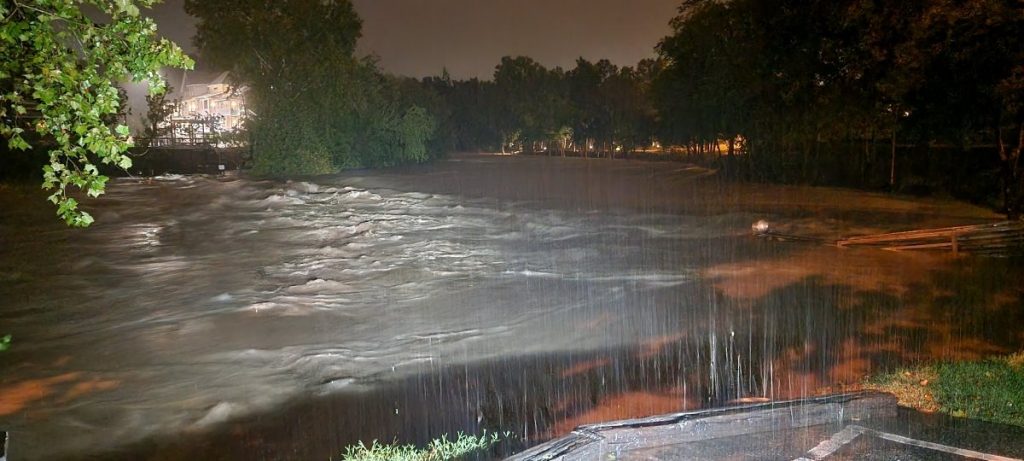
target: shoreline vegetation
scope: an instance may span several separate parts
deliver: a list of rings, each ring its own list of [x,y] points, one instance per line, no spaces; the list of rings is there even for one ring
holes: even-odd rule
[[[256,175],[288,177],[427,162],[456,151],[524,152],[616,158],[663,147],[713,162],[726,176],[757,183],[824,185],[925,195],[946,195],[986,205],[1018,220],[1024,207],[1024,175],[1019,161],[1024,143],[1024,69],[1020,68],[1024,20],[1018,7],[988,0],[969,7],[947,0],[925,4],[876,5],[865,1],[830,2],[684,1],[670,20],[671,32],[656,45],[657,57],[626,65],[579,57],[572,67],[549,67],[528,56],[501,56],[490,79],[452,77],[447,71],[420,79],[386,74],[374,60],[355,56],[363,24],[349,1],[332,2],[330,8],[309,10],[299,1],[265,16],[260,2],[244,2],[231,8],[189,0],[185,10],[198,19],[196,43],[203,62],[231,72],[235,83],[249,87],[249,104],[256,116],[248,122]],[[270,42],[259,39],[261,30],[278,30],[281,40]]]
[[[362,442],[346,448],[342,458],[343,461],[446,461],[465,458],[471,455],[480,453],[500,442],[511,437],[511,432],[488,434],[485,430],[481,436],[469,435],[459,432],[454,440],[449,440],[447,435],[434,439],[425,448],[418,448],[414,445],[382,444],[375,440],[369,446]]]
[[[1024,351],[1008,355],[996,356],[974,361],[946,361],[901,368],[891,372],[875,374],[864,380],[862,388],[890,393],[896,396],[900,405],[924,412],[945,414],[956,417],[975,419],[1024,427]]]
[[[683,1],[669,24],[672,31],[655,46],[656,57],[625,65],[579,57],[571,68],[549,67],[528,56],[501,56],[489,78],[455,78],[444,69],[436,76],[413,78],[386,73],[375,59],[355,53],[364,26],[350,0],[322,3],[299,0],[272,3],[248,0],[229,5],[187,0],[183,8],[197,20],[194,42],[202,65],[231,73],[231,86],[247,89],[245,129],[252,155],[252,173],[265,177],[286,178],[428,162],[457,151],[542,152],[616,158],[663,147],[707,159],[727,176],[756,183],[823,185],[924,195],[947,195],[999,210],[1012,220],[1024,218],[1024,84],[1024,6],[995,0],[966,4],[950,0],[879,5],[861,0],[799,2],[794,0]],[[156,41],[155,26],[138,12],[147,2],[125,0],[107,11],[113,22],[140,28],[132,37],[150,48],[142,57],[96,77],[105,88],[102,96],[82,103],[74,85],[45,81],[65,94],[25,90],[8,95],[15,113],[24,115],[37,107],[45,119],[90,115],[71,138],[57,123],[34,123],[29,116],[0,120],[7,143],[0,143],[0,151],[26,151],[33,145],[50,156],[26,159],[39,176],[39,164],[48,165],[43,179],[67,224],[86,227],[92,220],[65,191],[78,190],[100,196],[108,177],[99,169],[102,164],[127,169],[133,160],[124,154],[132,144],[127,127],[110,120],[127,114],[113,83],[126,74],[155,77],[160,64],[191,68],[193,61],[167,40]],[[40,26],[7,45],[15,59],[1,67],[10,75],[45,75],[31,70],[46,48],[25,55],[20,41],[60,42],[66,31]],[[128,59],[132,55],[113,48],[91,48],[82,61],[73,47],[58,46],[68,67],[89,70],[89,60]],[[18,28],[48,23],[54,12],[14,10]],[[66,14],[82,18],[80,10],[68,2]],[[148,119],[152,123],[168,111],[158,107]],[[101,107],[96,118],[82,107]],[[264,40],[266,30],[275,30],[275,40]],[[30,78],[14,88],[34,88]],[[88,167],[68,167],[71,159]]]

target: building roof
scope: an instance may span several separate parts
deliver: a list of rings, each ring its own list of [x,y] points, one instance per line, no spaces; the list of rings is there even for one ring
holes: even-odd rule
[[[184,94],[184,89],[190,85],[197,85],[230,84],[230,72],[226,71],[212,70],[183,70],[173,69],[165,72],[165,77],[172,88],[173,86],[173,94],[180,97]]]
[[[224,71],[219,74],[216,78],[209,82],[209,84],[225,84],[230,83],[228,80],[229,75],[229,71]]]

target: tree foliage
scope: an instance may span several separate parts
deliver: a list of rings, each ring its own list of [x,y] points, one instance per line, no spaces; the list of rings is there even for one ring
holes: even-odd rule
[[[156,139],[170,134],[172,127],[165,123],[175,110],[175,103],[167,99],[168,94],[173,92],[173,88],[166,86],[165,91],[155,94],[150,94],[146,96],[147,110],[143,120],[145,124],[143,133],[139,140],[139,146],[148,149]]]
[[[254,114],[248,122],[257,174],[284,176],[330,173],[344,168],[388,166],[428,160],[437,121],[426,107],[409,105],[399,80],[383,75],[372,59],[359,59],[354,56],[355,45],[361,34],[361,21],[348,0],[235,0],[220,2],[187,0],[185,10],[198,18],[196,42],[202,54],[212,65],[231,70],[235,82],[249,85],[248,104]]]
[[[608,155],[616,148],[628,150],[649,145],[654,139],[655,114],[649,98],[651,83],[660,66],[659,61],[643,60],[635,67],[618,67],[605,60],[594,63],[580,58],[576,67],[568,71],[557,68],[549,69],[529,57],[502,57],[490,81],[476,79],[452,80],[450,76],[428,77],[419,82],[420,91],[429,94],[433,105],[447,115],[448,122],[439,126],[443,136],[451,140],[449,145],[458,150],[506,150],[510,148],[533,152],[539,148],[564,154],[568,149],[588,153],[592,148]]]
[[[811,180],[820,176],[820,165],[834,160],[827,154],[846,141],[889,137],[892,145],[891,174],[895,174],[897,142],[928,148],[930,144],[998,145],[1007,214],[1017,217],[1024,205],[1024,187],[1019,160],[1022,140],[1021,79],[1024,56],[1024,3],[998,0],[912,2],[759,0],[691,0],[684,3],[672,23],[673,34],[662,41],[658,49],[667,66],[655,82],[655,99],[662,122],[661,135],[674,142],[711,141],[741,136],[748,141],[744,161],[753,174],[768,178]]]
[[[132,161],[124,154],[133,143],[126,125],[112,123],[111,117],[121,109],[121,98],[115,84],[124,79],[149,82],[152,95],[163,91],[163,80],[158,72],[163,66],[190,67],[192,62],[176,45],[164,39],[157,39],[154,21],[140,15],[139,7],[151,7],[157,0],[1,0],[0,5],[0,57],[0,131],[11,151],[32,149],[33,145],[49,150],[49,162],[43,169],[43,187],[54,192],[48,199],[57,206],[57,214],[71,226],[88,226],[94,219],[79,207],[77,200],[69,195],[71,185],[94,197],[103,193],[108,178],[99,172],[96,162],[128,168]]]
[[[549,70],[529,57],[504,57],[495,69],[494,82],[497,95],[496,101],[504,110],[498,113],[498,131],[502,136],[504,146],[516,139],[531,150],[534,143],[551,140],[562,126],[565,115],[565,105],[564,92],[560,85],[563,80],[563,72],[559,69]]]

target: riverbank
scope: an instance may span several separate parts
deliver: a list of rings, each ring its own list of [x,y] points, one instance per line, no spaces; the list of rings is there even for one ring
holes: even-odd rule
[[[998,155],[993,146],[968,148],[934,145],[897,145],[895,157],[891,157],[893,148],[889,145],[870,147],[862,143],[850,144],[831,144],[826,155],[815,155],[813,163],[808,164],[808,157],[803,157],[803,161],[770,155],[753,165],[747,156],[740,154],[730,156],[720,152],[692,153],[682,149],[644,150],[610,153],[614,159],[679,162],[688,163],[716,170],[720,176],[738,181],[750,181],[760,183],[852,188],[869,192],[896,193],[921,197],[952,198],[965,201],[1001,212],[1004,205],[1001,195]],[[523,155],[544,156],[563,156],[555,151]],[[609,153],[592,154],[591,159],[609,159]],[[580,158],[584,155],[578,152],[567,152],[564,156]]]
[[[865,380],[864,388],[892,393],[897,396],[900,405],[926,412],[939,412],[954,416],[1020,426],[1024,427],[1024,351],[1006,356],[995,356],[983,360],[944,362],[899,369],[893,372],[876,375]]]

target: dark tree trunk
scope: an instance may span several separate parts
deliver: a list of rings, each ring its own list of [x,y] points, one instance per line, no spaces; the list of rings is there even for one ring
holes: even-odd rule
[[[891,152],[890,171],[890,175],[889,182],[890,190],[895,190],[895,182],[896,160],[896,128],[894,127],[892,131],[891,142]]]
[[[1016,145],[1008,146],[1003,138],[1003,128],[997,128],[998,147],[1003,173],[1003,191],[1005,212],[1009,220],[1020,220],[1024,211],[1024,177],[1021,170],[1020,160],[1024,144],[1024,122],[1019,122],[1015,128],[1016,132]]]

